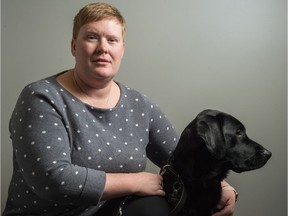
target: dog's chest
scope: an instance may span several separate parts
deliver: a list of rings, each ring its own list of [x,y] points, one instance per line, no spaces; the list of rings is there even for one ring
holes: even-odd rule
[[[180,215],[183,216],[210,216],[214,212],[219,201],[221,196],[221,186],[220,182],[214,182],[210,183],[198,183],[190,184],[193,186],[188,186],[187,189],[187,199],[184,207]]]

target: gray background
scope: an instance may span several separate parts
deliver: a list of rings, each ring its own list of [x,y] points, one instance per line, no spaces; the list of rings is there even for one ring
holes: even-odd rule
[[[286,194],[287,166],[286,160],[287,152],[286,142],[287,136],[286,114],[287,96],[286,86],[287,82],[287,51],[287,18],[286,14],[287,6],[285,0],[148,0],[139,1],[127,0],[115,1],[106,1],[118,7],[127,20],[126,53],[117,80],[141,91],[157,102],[172,122],[179,133],[201,110],[208,108],[218,109],[229,113],[240,119],[247,127],[248,135],[272,151],[273,157],[263,169],[241,174],[230,173],[229,181],[238,191],[240,195],[236,208],[235,216],[286,216],[287,204]],[[19,93],[26,84],[51,75],[74,66],[74,60],[70,52],[70,45],[73,17],[80,8],[91,1],[67,0],[2,0],[1,10],[2,22],[2,68],[1,87],[2,95],[1,146],[2,172],[1,180],[2,210],[7,196],[7,190],[12,172],[12,152],[8,129],[8,122]],[[149,163],[148,169],[154,172],[159,171]]]

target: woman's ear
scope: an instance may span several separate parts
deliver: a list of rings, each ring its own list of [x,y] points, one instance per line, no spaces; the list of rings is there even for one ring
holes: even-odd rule
[[[76,39],[73,38],[71,41],[71,52],[74,57],[75,57],[76,49]]]
[[[123,40],[123,49],[121,59],[123,59],[125,51],[125,42]]]

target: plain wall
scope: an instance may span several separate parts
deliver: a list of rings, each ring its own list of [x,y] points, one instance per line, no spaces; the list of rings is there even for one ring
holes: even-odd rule
[[[286,0],[149,0],[142,1],[123,0],[105,1],[118,7],[126,19],[127,25],[126,51],[117,80],[137,89],[156,101],[169,118],[179,133],[202,110],[208,108],[218,109],[232,114],[245,124],[249,136],[270,150],[274,154],[265,167],[255,171],[238,174],[231,172],[228,180],[240,193],[235,216],[286,216],[287,206],[286,187],[287,177],[287,115],[286,111],[287,101],[287,5]],[[70,44],[72,28],[72,20],[80,8],[91,1],[83,0],[2,0],[1,11],[2,49],[1,106],[1,183],[2,211],[6,202],[8,186],[12,173],[12,151],[8,128],[9,119],[19,94],[23,87],[31,82],[73,67],[74,60],[70,52]],[[158,173],[158,169],[149,164],[147,169]]]

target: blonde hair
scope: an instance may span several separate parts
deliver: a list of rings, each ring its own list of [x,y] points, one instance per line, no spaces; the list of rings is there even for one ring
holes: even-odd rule
[[[115,7],[111,5],[104,3],[92,3],[83,7],[74,18],[73,31],[73,39],[77,39],[78,34],[81,27],[87,23],[99,21],[105,19],[115,19],[121,24],[122,28],[122,32],[123,40],[125,39],[126,27],[125,19],[124,18],[121,14],[119,10]]]

